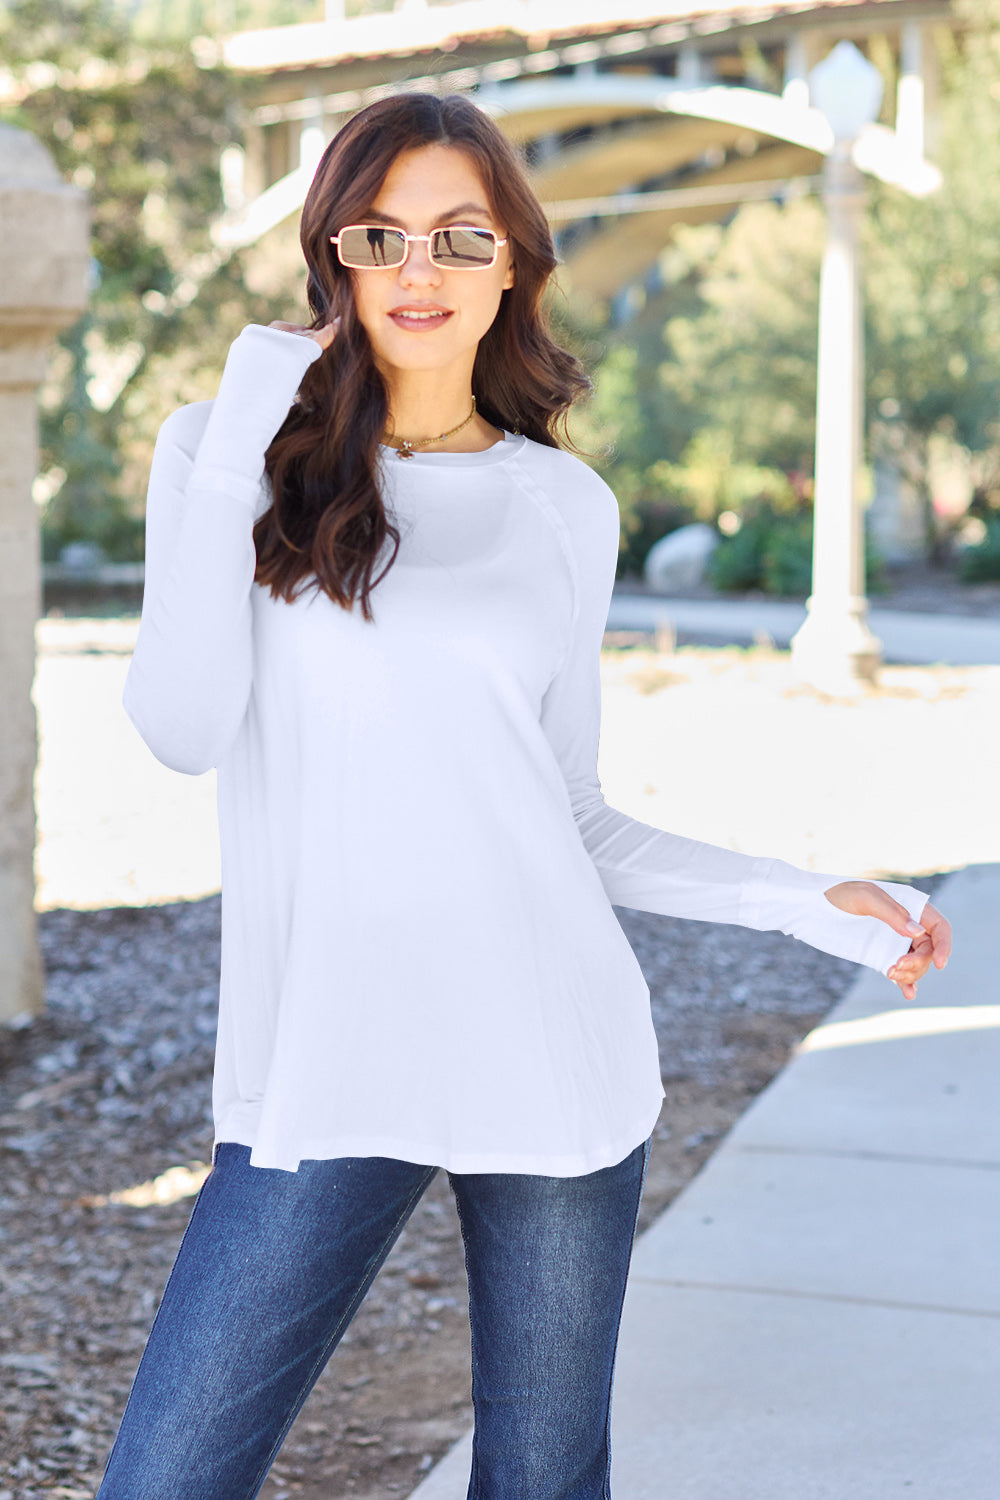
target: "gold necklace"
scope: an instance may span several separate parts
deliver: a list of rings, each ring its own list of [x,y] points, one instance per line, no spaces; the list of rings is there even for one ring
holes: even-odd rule
[[[398,439],[400,446],[397,452],[398,459],[411,459],[416,448],[442,441],[455,435],[462,430],[472,421],[476,414],[476,399],[473,394],[471,409],[469,415],[455,427],[437,436],[420,439]]]

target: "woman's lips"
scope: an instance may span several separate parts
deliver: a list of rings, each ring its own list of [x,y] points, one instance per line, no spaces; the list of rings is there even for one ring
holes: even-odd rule
[[[401,307],[391,311],[388,315],[397,327],[419,332],[428,331],[442,326],[453,314],[448,310],[438,307],[418,308]]]

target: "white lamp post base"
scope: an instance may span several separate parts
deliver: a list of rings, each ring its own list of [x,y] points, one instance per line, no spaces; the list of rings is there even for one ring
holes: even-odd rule
[[[875,684],[882,659],[882,643],[871,631],[867,622],[868,603],[864,595],[850,595],[827,600],[812,595],[807,601],[807,618],[790,642],[792,675],[825,691],[839,695],[862,693],[866,684]]]

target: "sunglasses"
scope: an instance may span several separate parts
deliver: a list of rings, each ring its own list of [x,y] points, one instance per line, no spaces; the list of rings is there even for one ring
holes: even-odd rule
[[[499,248],[507,243],[507,238],[500,238],[491,230],[469,225],[459,225],[436,229],[425,235],[410,235],[400,228],[369,224],[347,225],[336,235],[329,236],[343,266],[355,269],[371,269],[400,266],[407,260],[411,242],[427,242],[428,258],[433,265],[443,269],[487,269],[496,263]]]

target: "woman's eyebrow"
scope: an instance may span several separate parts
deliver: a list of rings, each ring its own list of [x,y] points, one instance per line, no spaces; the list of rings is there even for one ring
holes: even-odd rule
[[[438,220],[441,224],[455,220],[462,215],[474,214],[487,219],[492,217],[490,211],[482,205],[471,202],[466,202],[439,216]],[[391,217],[373,209],[368,209],[362,217],[363,222],[375,222],[395,226],[397,221]]]

